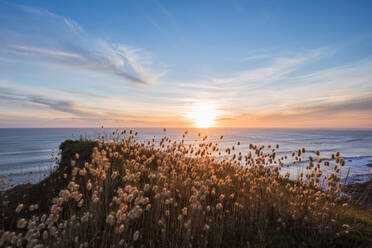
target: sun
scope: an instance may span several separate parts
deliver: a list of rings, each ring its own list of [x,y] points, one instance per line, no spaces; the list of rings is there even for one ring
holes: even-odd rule
[[[215,121],[219,114],[219,113],[215,105],[208,103],[202,102],[204,103],[198,103],[191,107],[190,111],[188,113],[187,111],[187,116],[193,121],[195,126],[199,128],[207,128],[214,127],[215,125]]]

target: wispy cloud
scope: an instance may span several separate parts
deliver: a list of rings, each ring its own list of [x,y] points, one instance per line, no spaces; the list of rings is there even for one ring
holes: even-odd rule
[[[179,23],[175,15],[163,4],[157,0],[153,0],[152,3],[155,6],[151,10],[147,9],[144,12],[144,17],[147,21],[160,35],[159,37],[163,38],[163,42],[168,43],[170,47],[178,47],[182,44],[184,44],[185,40],[184,34],[182,31],[182,27]]]
[[[283,83],[272,89],[267,89],[273,99],[281,102],[277,107],[285,108],[289,108],[295,105],[301,105],[305,106],[320,103],[332,104],[333,102],[346,101],[350,99],[364,98],[371,95],[372,91],[372,72],[370,69],[372,65],[372,58],[362,60],[341,66],[332,67],[294,76],[287,78]]]
[[[0,86],[0,91],[1,101],[11,101],[17,103],[23,103],[28,104],[28,107],[35,108],[48,108],[51,110],[72,114],[78,116],[88,116],[92,114],[84,110],[80,107],[75,102],[71,101],[54,99],[55,98],[49,98],[44,96],[27,93],[28,92],[17,91],[11,88],[7,88],[3,86]]]
[[[270,83],[277,82],[289,76],[289,75],[307,62],[324,56],[325,51],[322,49],[308,51],[303,53],[277,57],[275,56],[267,57],[267,54],[261,56],[263,57],[270,58],[267,63],[260,66],[253,67],[233,73],[227,76],[214,77],[210,77],[204,80],[180,83],[179,86],[190,87],[200,87],[201,89],[215,87],[225,90],[225,87],[252,89],[263,87]],[[262,55],[255,55],[256,59]]]
[[[10,45],[9,48],[9,52],[16,54],[28,56],[36,57],[44,59],[51,59],[55,58],[56,59],[60,58],[64,58],[71,59],[69,58],[79,59],[82,57],[78,54],[73,53],[69,52],[54,50],[49,49],[41,48],[26,46],[14,45]]]
[[[280,112],[266,113],[257,117],[263,123],[271,122],[281,126],[285,123],[286,126],[311,127],[357,127],[359,126],[364,127],[372,125],[372,121],[370,117],[372,114],[372,94],[368,98],[357,98],[330,103],[314,104],[310,106],[296,107],[292,108],[280,113]]]
[[[116,44],[110,43],[101,39],[94,38],[85,32],[81,26],[72,19],[57,15],[47,10],[40,9],[23,5],[12,5],[16,8],[38,18],[27,18],[27,16],[18,17],[39,32],[34,33],[28,32],[17,33],[14,29],[11,33],[11,37],[17,37],[17,39],[0,39],[0,57],[14,57],[16,55],[21,59],[25,57],[35,59],[47,63],[53,63],[81,70],[87,70],[114,75],[124,80],[139,84],[148,84],[153,82],[165,74],[168,69],[160,68],[156,73],[151,69],[152,63],[152,57],[141,49],[122,44]],[[50,26],[44,24],[49,22],[54,24]],[[61,30],[56,33],[55,30]]]
[[[287,127],[308,128],[331,127],[347,128],[354,127],[369,127],[372,125],[372,121],[370,117],[372,114],[372,99],[371,97],[361,98],[355,98],[343,101],[333,102],[335,103],[314,104],[310,106],[304,106],[288,108],[281,111],[253,112],[238,113],[223,117],[218,120],[222,126],[241,126],[243,125],[247,127]]]
[[[37,104],[48,107],[49,108],[58,111],[68,113],[79,116],[90,116],[91,114],[85,111],[78,107],[75,103],[71,101],[59,100],[55,100],[48,98],[47,98],[40,96],[29,96],[28,99],[31,103]]]
[[[350,99],[348,100],[328,103],[318,104],[311,106],[298,107],[293,110],[295,113],[306,114],[313,116],[316,115],[320,115],[325,116],[335,114],[353,112],[364,112],[372,114],[372,94],[368,96],[370,97],[362,98]]]
[[[32,15],[41,15],[48,16],[53,18],[58,19],[62,21],[74,32],[81,32],[84,30],[83,29],[78,23],[73,20],[72,19],[61,16],[49,11],[49,10],[32,7],[27,5],[19,4],[12,4],[12,6],[16,7]]]
[[[62,17],[64,18],[63,19],[67,26],[69,26],[69,28],[73,31],[77,33],[79,33],[83,32],[83,28],[76,22],[71,19]]]
[[[113,97],[109,96],[108,96],[97,94],[85,92],[84,91],[82,92],[74,91],[70,90],[58,89],[54,89],[57,91],[63,92],[76,95],[89,97],[101,99],[109,99]]]
[[[186,98],[190,98],[196,101],[204,100],[217,101],[227,110],[229,109],[235,111],[246,107],[257,108],[260,102],[269,100],[266,96],[262,96],[263,92],[260,91],[270,92],[270,87],[278,85],[283,81],[291,77],[292,73],[296,71],[307,63],[318,59],[325,56],[327,52],[323,49],[318,49],[285,56],[273,56],[265,63],[259,66],[252,67],[227,75],[218,77],[214,76],[206,77],[205,79],[187,82],[177,82],[167,91],[171,94],[181,94]]]
[[[129,105],[125,102],[122,102],[116,98],[81,92],[74,92],[63,90],[56,90],[64,93],[92,97],[97,101],[92,105],[80,98],[74,98],[74,100],[64,99],[64,96],[58,98],[52,93],[53,97],[49,96],[44,92],[43,94],[36,94],[37,90],[32,91],[0,82],[0,112],[2,115],[0,118],[0,126],[6,124],[13,123],[12,126],[23,126],[21,125],[34,126],[33,121],[42,126],[72,126],[76,125],[81,126],[97,127],[103,124],[111,126],[134,126],[138,125],[143,126],[181,126],[185,126],[188,121],[181,114],[157,111],[159,112],[145,112],[137,110],[133,112],[128,109],[124,112],[120,109],[120,105]],[[119,108],[113,108],[111,104],[119,104]],[[23,109],[25,112],[14,111],[14,109]],[[10,113],[7,106],[12,106]],[[109,102],[109,105],[100,104]],[[149,104],[154,107],[154,102]],[[29,113],[39,113],[37,115]]]

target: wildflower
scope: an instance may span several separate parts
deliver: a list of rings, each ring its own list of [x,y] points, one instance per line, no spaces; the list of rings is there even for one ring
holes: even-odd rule
[[[210,227],[208,224],[205,224],[203,230],[207,231],[211,228]]]
[[[149,191],[150,187],[150,185],[149,184],[145,184],[144,189],[145,192]]]
[[[117,177],[118,175],[118,172],[116,171],[114,171],[111,176],[111,177],[114,181]]]
[[[187,207],[184,207],[182,210],[182,214],[185,216],[187,216]]]
[[[106,223],[112,226],[115,224],[115,217],[111,214],[109,214],[106,219]]]
[[[17,222],[17,228],[21,229],[25,228],[28,222],[23,218],[21,219]]]
[[[178,215],[177,219],[179,220],[177,221],[182,221],[183,219],[182,215]]]
[[[222,193],[219,198],[220,201],[222,201],[225,197],[224,193],[223,195]]]
[[[350,229],[350,226],[348,224],[344,224],[341,226],[345,229]]]
[[[72,171],[72,176],[76,176],[78,174],[79,170],[79,168],[78,167],[74,167]]]
[[[151,209],[151,204],[147,204],[145,210],[148,211]]]
[[[45,230],[43,233],[43,240],[47,240],[48,238],[48,232]]]
[[[140,232],[137,230],[133,235],[133,241],[137,241],[139,237]]]
[[[19,204],[16,209],[17,214],[18,213],[21,212],[24,207],[24,204]]]
[[[90,180],[90,178],[86,186],[86,187],[89,192],[92,188],[92,184]]]
[[[86,212],[81,219],[82,222],[84,223],[88,221],[89,219],[89,214],[90,213]]]

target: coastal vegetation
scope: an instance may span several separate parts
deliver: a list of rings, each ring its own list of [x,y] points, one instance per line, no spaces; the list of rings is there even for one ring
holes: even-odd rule
[[[216,140],[211,141],[201,134],[196,142],[189,142],[186,130],[179,141],[172,140],[165,135],[159,139],[138,140],[138,133],[132,130],[118,130],[108,135],[103,135],[95,140],[67,140],[60,145],[61,157],[59,165],[49,176],[37,184],[24,184],[5,190],[6,182],[1,193],[0,247],[195,247],[367,247],[372,244],[372,210],[345,196],[344,187],[340,180],[339,171],[345,162],[341,154],[335,151],[331,159],[323,159],[319,151],[307,152],[305,148],[300,148],[287,157],[278,153],[279,143],[267,146],[250,144],[247,153],[238,152],[239,140],[233,145],[222,150]],[[309,161],[306,168],[297,179],[289,180],[290,175],[280,173],[283,167],[305,159]],[[333,172],[325,175],[323,167],[331,167]]]

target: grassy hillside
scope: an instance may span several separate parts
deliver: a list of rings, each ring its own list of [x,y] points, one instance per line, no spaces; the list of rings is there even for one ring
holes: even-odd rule
[[[317,154],[307,154],[303,148],[294,153],[293,160],[298,161],[305,156],[312,159],[304,176],[307,180],[300,178],[293,181],[279,174],[285,158],[277,155],[276,148],[251,145],[248,154],[237,153],[234,146],[220,152],[218,143],[208,141],[207,137],[201,137],[199,142],[188,144],[183,140],[176,142],[165,136],[158,143],[154,139],[142,142],[136,140],[136,132],[114,133],[111,141],[100,140],[94,141],[66,141],[60,145],[62,155],[60,165],[49,177],[37,184],[20,185],[1,194],[2,208],[0,245],[44,247],[245,247],[367,247],[372,244],[372,211],[340,197],[341,186],[338,176],[339,167],[344,164],[340,154],[335,154],[336,164],[324,160]],[[335,171],[323,180],[322,170],[323,166],[332,166]],[[326,182],[326,187],[320,188],[320,184]],[[217,160],[216,155],[226,156]]]

